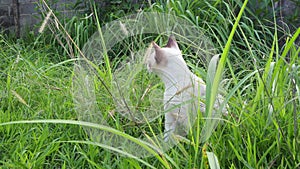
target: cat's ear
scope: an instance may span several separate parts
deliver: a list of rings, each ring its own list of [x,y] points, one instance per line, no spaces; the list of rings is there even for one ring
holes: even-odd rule
[[[168,42],[166,46],[166,47],[170,48],[174,48],[179,50],[179,48],[174,36],[172,34],[169,38]]]
[[[154,57],[157,64],[161,63],[164,59],[164,55],[162,50],[160,46],[158,45],[153,41],[152,44],[154,48],[155,52],[155,56]]]

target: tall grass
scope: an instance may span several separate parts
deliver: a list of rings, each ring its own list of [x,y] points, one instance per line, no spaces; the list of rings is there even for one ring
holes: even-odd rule
[[[73,64],[78,60],[74,57],[79,55],[81,46],[87,39],[90,26],[95,24],[100,32],[100,23],[90,18],[78,20],[74,18],[67,25],[65,30],[52,25],[52,32],[59,32],[61,36],[55,36],[56,40],[68,43],[61,43],[65,52],[57,51],[55,45],[43,40],[43,34],[30,45],[21,40],[14,43],[0,34],[0,56],[1,60],[0,87],[0,133],[1,137],[0,146],[0,166],[4,168],[158,168],[207,168],[214,164],[223,168],[300,168],[299,128],[300,117],[300,90],[299,47],[294,44],[295,40],[299,38],[300,28],[287,40],[285,46],[280,50],[276,28],[270,28],[259,21],[261,29],[257,29],[248,15],[241,13],[248,8],[239,1],[215,1],[211,3],[199,1],[187,1],[181,2],[172,0],[167,3],[153,4],[148,10],[167,12],[173,12],[191,22],[206,29],[207,35],[215,42],[215,46],[222,55],[220,60],[212,65],[209,69],[215,67],[214,74],[205,73],[200,66],[206,67],[205,62],[195,66],[194,57],[185,57],[193,72],[199,75],[214,77],[212,82],[207,81],[208,87],[206,105],[212,105],[219,87],[219,82],[227,91],[225,98],[229,105],[229,115],[222,118],[223,124],[218,125],[215,130],[211,130],[204,142],[200,143],[201,131],[206,121],[201,117],[192,132],[189,136],[171,149],[163,153],[144,142],[139,138],[138,134],[154,134],[162,131],[163,121],[160,116],[154,121],[149,121],[144,125],[135,124],[126,119],[118,113],[112,99],[105,100],[107,90],[100,84],[94,84],[101,98],[98,104],[102,112],[108,120],[110,127],[78,120],[72,96]],[[142,159],[124,150],[105,144],[93,142],[87,132],[86,127],[107,131],[134,142],[154,156]],[[124,58],[130,50],[115,48],[112,53],[105,52],[106,57],[104,65],[95,65],[104,84],[111,85],[113,80],[112,73],[118,68],[119,58]],[[152,89],[161,87],[156,80],[146,78],[141,81],[137,80],[134,85],[144,84],[152,84]],[[137,96],[141,95],[145,92],[146,88],[136,88],[142,91],[135,91]],[[67,54],[69,59],[62,60],[61,54]],[[185,56],[191,56],[188,50],[183,49]],[[207,115],[212,111],[212,106],[208,106]],[[67,27],[76,22],[75,29]],[[141,42],[138,37],[134,37],[134,42]],[[115,59],[108,56],[115,52]],[[140,101],[138,97],[130,99]],[[138,105],[147,106],[147,102]],[[199,12],[193,9],[200,7]],[[276,17],[273,22],[276,26]]]

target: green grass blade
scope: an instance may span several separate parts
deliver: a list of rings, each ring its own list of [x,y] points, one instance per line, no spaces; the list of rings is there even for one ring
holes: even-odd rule
[[[206,117],[212,117],[213,111],[213,107],[216,99],[217,93],[218,95],[219,84],[221,80],[222,73],[224,69],[226,61],[230,48],[233,37],[236,30],[239,22],[247,4],[248,0],[246,0],[243,5],[234,24],[230,34],[227,42],[224,49],[219,62],[215,75],[214,74],[214,79],[212,84],[208,84],[206,90],[206,113],[204,114],[209,115]],[[205,141],[210,137],[211,133],[210,135],[211,132],[206,132],[208,135],[201,137],[204,139],[201,141]],[[212,125],[211,127],[208,127],[212,130],[213,129]],[[222,110],[222,106],[220,109]]]
[[[113,147],[103,144],[97,142],[85,141],[77,140],[73,140],[71,141],[63,141],[61,142],[71,143],[88,144],[93,145],[104,148],[105,149],[107,149],[118,153],[126,156],[136,160],[142,163],[151,168],[155,169],[156,168],[140,158],[126,152],[121,150],[114,147]]]
[[[227,42],[224,49],[220,59],[215,76],[213,85],[209,88],[206,91],[211,93],[206,95],[210,97],[207,97],[206,100],[206,106],[207,104],[206,110],[206,114],[211,115],[212,115],[213,106],[216,98],[217,92],[218,94],[218,89],[221,78],[222,73],[224,69],[226,61],[230,48],[231,43],[235,32],[237,28],[239,22],[247,4],[248,0],[246,0],[243,4],[243,5],[234,24],[230,34]]]
[[[100,36],[101,44],[103,51],[103,55],[106,67],[106,70],[108,74],[109,80],[110,82],[112,79],[112,72],[109,59],[107,51],[105,42],[102,31],[99,18],[98,17],[97,8],[96,10],[96,6],[94,3],[93,7],[94,5],[94,10],[96,18],[97,25],[99,36]]]
[[[206,152],[207,154],[207,156],[210,168],[215,169],[220,169],[220,167],[218,159],[216,155],[212,152]]]
[[[71,120],[51,119],[47,120],[30,120],[14,121],[2,123],[0,123],[0,126],[10,125],[17,124],[29,124],[42,123],[61,124],[67,124],[78,125],[88,127],[95,128],[112,133],[123,137],[141,146],[142,147],[158,159],[166,168],[170,168],[170,166],[167,161],[166,161],[158,154],[159,150],[157,150],[154,146],[153,148],[150,144],[138,139],[131,136],[123,132],[110,127],[97,124],[93,123],[86,122],[80,121]],[[154,150],[155,148],[156,150],[156,151]]]

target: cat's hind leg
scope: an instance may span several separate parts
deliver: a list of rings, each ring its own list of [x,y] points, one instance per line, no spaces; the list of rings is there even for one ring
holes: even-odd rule
[[[175,115],[174,117],[174,112],[169,112],[165,114],[165,123],[164,136],[164,140],[166,143],[169,139],[169,138],[174,132],[176,128],[177,123],[177,119]]]

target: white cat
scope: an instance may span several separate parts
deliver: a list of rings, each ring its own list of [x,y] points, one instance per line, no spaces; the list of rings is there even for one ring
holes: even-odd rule
[[[206,86],[203,80],[191,72],[183,58],[180,50],[174,37],[170,36],[168,42],[166,46],[162,48],[152,41],[152,45],[154,49],[150,54],[146,56],[146,60],[145,60],[148,70],[157,74],[164,83],[165,88],[164,97],[165,123],[164,140],[167,141],[171,134],[178,134],[184,136],[188,133],[194,122],[197,117],[198,108],[203,114],[205,111],[205,102]],[[222,102],[222,97],[218,97],[215,103],[214,108],[218,108],[220,106],[220,102]],[[226,107],[222,111],[223,113],[227,113]]]

